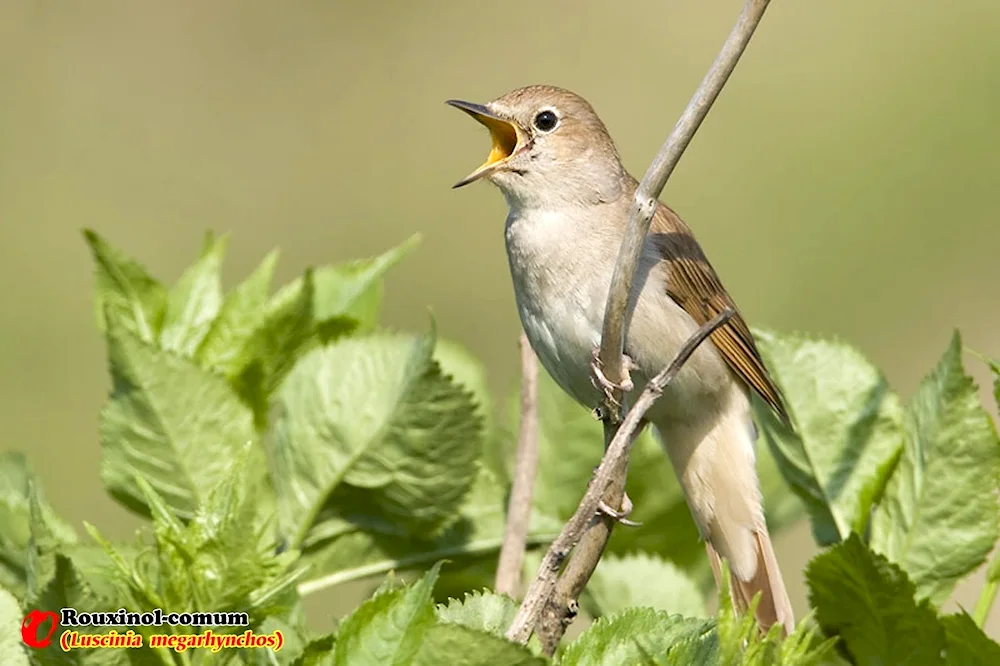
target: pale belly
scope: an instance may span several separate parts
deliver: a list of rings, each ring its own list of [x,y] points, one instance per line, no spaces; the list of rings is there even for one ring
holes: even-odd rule
[[[600,343],[604,309],[616,257],[606,255],[586,243],[577,243],[576,253],[565,252],[566,230],[558,234],[559,220],[533,220],[530,226],[523,220],[512,219],[507,224],[507,249],[520,319],[526,334],[542,365],[563,389],[585,407],[594,408],[602,398],[591,380],[590,364],[593,351]],[[638,291],[627,328],[625,350],[637,366],[631,373],[636,389],[632,394],[633,399],[649,379],[669,364],[680,347],[697,328],[695,322],[667,294],[654,258],[640,265],[636,282]],[[713,344],[707,343],[692,358],[651,412],[655,420],[700,421],[717,403],[719,390],[727,388],[732,376]],[[579,228],[574,232],[585,237]]]

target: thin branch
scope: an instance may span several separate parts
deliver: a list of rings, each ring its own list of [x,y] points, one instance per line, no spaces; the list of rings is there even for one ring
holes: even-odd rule
[[[504,539],[499,558],[495,584],[495,592],[517,596],[521,582],[521,573],[530,519],[532,497],[538,462],[538,414],[537,410],[538,392],[537,379],[538,375],[537,360],[523,331],[519,340],[522,379],[521,384],[520,421],[513,481],[509,500]]]
[[[733,315],[733,310],[726,309],[701,327],[680,349],[670,365],[651,379],[621,423],[576,510],[543,558],[538,574],[529,586],[522,604],[507,634],[508,639],[515,642],[526,643],[546,604],[556,588],[557,576],[563,562],[580,540],[584,532],[593,522],[606,489],[614,480],[617,472],[627,457],[635,437],[643,424],[646,413],[701,343],[713,332]]]

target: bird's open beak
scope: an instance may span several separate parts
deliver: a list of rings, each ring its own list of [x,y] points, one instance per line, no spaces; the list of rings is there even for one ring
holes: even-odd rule
[[[448,100],[446,103],[466,112],[476,120],[488,128],[491,136],[492,147],[486,161],[474,171],[453,186],[453,188],[461,187],[482,178],[502,165],[515,151],[519,144],[523,131],[513,122],[500,117],[483,105],[457,100]]]

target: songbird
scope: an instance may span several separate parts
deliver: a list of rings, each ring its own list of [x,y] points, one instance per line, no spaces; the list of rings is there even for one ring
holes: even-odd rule
[[[671,461],[717,576],[722,556],[730,566],[734,604],[744,610],[756,593],[762,593],[755,617],[764,631],[777,622],[789,633],[794,625],[792,610],[766,525],[755,464],[756,431],[750,414],[750,390],[755,391],[787,424],[788,418],[781,393],[767,371],[748,327],[686,223],[662,202],[657,207],[636,273],[627,316],[624,349],[633,384],[640,387],[669,364],[681,345],[704,323],[728,307],[736,313],[698,349],[646,415]],[[594,351],[599,347],[607,295],[638,182],[624,169],[612,138],[591,105],[580,96],[560,88],[538,85],[516,89],[484,105],[456,100],[447,101],[487,127],[493,143],[486,161],[454,187],[485,179],[499,187],[509,208],[505,226],[506,247],[520,321],[540,362],[563,390],[589,409],[601,403],[606,387],[595,381]]]

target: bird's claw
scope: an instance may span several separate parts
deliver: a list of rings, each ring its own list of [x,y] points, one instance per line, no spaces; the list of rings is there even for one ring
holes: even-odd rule
[[[598,512],[603,514],[613,519],[617,522],[625,526],[634,527],[640,527],[642,523],[630,520],[628,518],[634,508],[631,500],[626,493],[623,495],[621,508],[617,510],[610,507],[602,500],[598,506]]]
[[[594,349],[592,353],[591,370],[591,381],[594,387],[602,391],[608,400],[617,407],[622,406],[614,397],[614,391],[620,391],[626,394],[635,388],[630,376],[630,371],[634,366],[633,360],[627,355],[623,354],[622,363],[624,379],[619,383],[613,382],[607,378],[603,372],[599,349]]]

